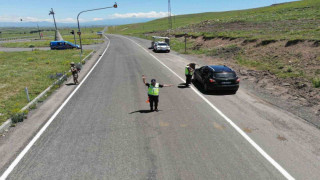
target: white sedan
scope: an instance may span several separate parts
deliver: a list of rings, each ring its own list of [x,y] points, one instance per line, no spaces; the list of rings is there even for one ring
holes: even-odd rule
[[[154,45],[154,51],[157,52],[163,51],[168,52],[170,52],[170,47],[167,43],[163,42],[156,42]]]

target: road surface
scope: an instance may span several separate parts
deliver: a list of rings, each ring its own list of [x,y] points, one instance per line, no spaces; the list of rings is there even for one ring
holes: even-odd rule
[[[315,154],[310,153],[310,149],[297,146],[298,140],[287,137],[287,141],[283,142],[276,138],[279,132],[283,132],[283,136],[294,132],[285,132],[280,129],[287,124],[282,119],[289,119],[319,137],[318,131],[312,127],[299,123],[295,117],[256,100],[248,95],[241,88],[236,95],[212,95],[198,94],[190,88],[182,88],[179,84],[183,83],[177,76],[148,53],[155,54],[151,51],[143,49],[124,37],[109,35],[110,43],[109,48],[96,67],[72,98],[9,175],[8,179],[162,179],[285,179],[284,175],[259,152],[201,97],[201,95],[216,106],[236,124],[249,134],[255,142],[259,145],[294,177],[306,179],[316,179],[319,175],[319,163]],[[154,77],[159,83],[174,84],[174,87],[160,89],[160,95],[159,112],[148,112],[149,107],[147,103],[147,87],[142,83],[141,74],[147,75],[148,81]],[[153,55],[161,60],[179,76],[183,77],[185,62],[181,59],[174,59],[176,55],[160,53]],[[300,128],[302,138],[307,133]],[[278,127],[274,128],[275,120],[279,121]],[[141,44],[146,43],[137,41]]]

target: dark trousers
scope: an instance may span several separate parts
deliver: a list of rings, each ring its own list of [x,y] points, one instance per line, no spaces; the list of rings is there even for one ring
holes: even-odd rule
[[[155,109],[157,109],[158,108],[159,96],[157,96],[149,95],[150,109],[153,110],[153,104],[155,104]]]
[[[192,84],[191,83],[192,75],[186,75],[186,85]]]

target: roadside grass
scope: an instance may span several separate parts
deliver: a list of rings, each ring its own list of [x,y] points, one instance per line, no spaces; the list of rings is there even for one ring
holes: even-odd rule
[[[19,112],[21,108],[25,106],[28,103],[24,89],[27,87],[29,91],[30,99],[32,100],[55,81],[60,75],[69,70],[70,62],[80,62],[80,55],[78,50],[65,50],[63,51],[40,51],[18,52],[0,52],[0,114],[0,125],[7,120],[10,116]],[[83,57],[89,54],[90,50],[84,50]]]
[[[317,77],[312,79],[312,83],[315,88],[320,88],[320,77]]]

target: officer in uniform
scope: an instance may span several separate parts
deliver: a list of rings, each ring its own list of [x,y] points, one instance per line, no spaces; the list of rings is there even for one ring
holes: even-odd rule
[[[146,82],[146,78],[143,74],[142,76],[143,82],[148,88],[148,94],[150,105],[150,111],[154,111],[152,110],[158,111],[159,94],[159,88],[165,87],[169,87],[173,85],[169,84],[163,84],[156,83],[156,80],[154,79],[151,80],[151,84],[147,83]],[[153,103],[155,108],[153,110]]]
[[[191,64],[188,64],[185,68],[186,83],[186,86],[189,86],[191,84],[191,80],[194,72],[194,70],[191,66]]]
[[[70,63],[71,67],[70,70],[71,68],[71,72],[73,76],[74,84],[78,84],[79,83],[78,80],[78,70],[75,66],[75,64],[76,63],[72,62]]]

